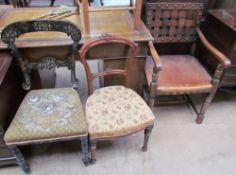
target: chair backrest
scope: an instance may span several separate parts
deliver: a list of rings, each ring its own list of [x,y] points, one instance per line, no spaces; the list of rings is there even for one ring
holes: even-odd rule
[[[75,25],[70,22],[66,21],[39,20],[32,20],[26,21],[15,22],[6,26],[3,30],[1,34],[1,38],[3,42],[7,44],[9,49],[10,49],[15,58],[17,58],[19,64],[24,76],[23,88],[28,91],[31,87],[31,84],[29,74],[33,69],[45,69],[43,68],[51,69],[57,67],[67,67],[71,72],[71,78],[73,85],[76,85],[75,68],[75,61],[74,57],[77,50],[77,47],[81,38],[81,32]],[[38,32],[43,31],[47,32],[49,31],[62,32],[66,34],[72,39],[73,43],[71,51],[69,51],[68,57],[62,60],[51,55],[48,55],[41,58],[37,62],[33,62],[26,58],[23,58],[21,53],[18,48],[15,41],[20,35],[31,32]]]
[[[130,72],[134,63],[137,53],[137,48],[138,48],[137,44],[132,41],[122,37],[118,37],[105,34],[106,35],[102,35],[99,39],[93,40],[90,41],[84,44],[80,50],[80,60],[81,62],[84,66],[86,73],[87,78],[88,90],[89,95],[90,95],[94,92],[93,85],[93,81],[94,79],[102,76],[121,75],[125,77],[125,83],[128,88],[129,86],[129,80],[130,76],[129,72]],[[92,73],[88,64],[86,60],[87,59],[87,55],[90,49],[94,48],[95,46],[104,45],[106,44],[121,44],[130,48],[130,53],[127,59],[126,65],[124,69],[114,69],[110,68],[98,73],[94,74]]]
[[[196,27],[198,27],[202,19],[203,14],[204,10],[204,2],[154,2],[152,3],[146,3],[146,24],[154,38],[154,43],[190,43],[196,40]]]

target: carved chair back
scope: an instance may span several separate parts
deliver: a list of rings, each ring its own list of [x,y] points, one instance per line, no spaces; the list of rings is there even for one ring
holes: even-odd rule
[[[121,75],[125,77],[125,84],[128,88],[129,86],[130,72],[132,68],[133,63],[134,64],[137,53],[137,48],[138,48],[137,44],[132,41],[122,37],[118,37],[105,34],[106,35],[102,35],[99,39],[93,40],[90,41],[83,45],[81,49],[80,50],[80,60],[81,62],[84,66],[86,73],[88,88],[88,92],[90,96],[94,91],[93,86],[93,80],[100,77],[105,76],[117,75]],[[91,71],[89,66],[86,60],[87,59],[89,50],[97,46],[101,45],[105,45],[106,44],[121,44],[130,48],[130,53],[128,57],[127,58],[126,66],[122,69],[114,69],[110,68],[105,70],[104,71],[93,74]]]
[[[23,88],[28,91],[31,87],[31,84],[29,74],[33,69],[45,69],[43,68],[51,69],[57,67],[67,67],[71,72],[71,79],[73,86],[77,86],[76,82],[75,69],[75,61],[74,57],[77,50],[77,47],[81,38],[81,31],[75,25],[70,22],[66,21],[38,20],[32,20],[26,21],[15,22],[5,27],[1,34],[1,38],[3,42],[7,44],[9,49],[10,49],[15,58],[17,58],[19,64],[24,76]],[[73,42],[70,53],[69,53],[68,57],[62,60],[55,57],[56,56],[48,55],[41,58],[37,62],[33,62],[26,58],[23,58],[22,54],[16,44],[16,40],[20,35],[31,32],[38,32],[40,31],[49,31],[62,32],[71,38]]]
[[[146,4],[146,22],[149,29],[154,38],[154,43],[191,43],[195,41],[196,37],[196,27],[198,27],[202,19],[203,14],[204,10],[204,2],[151,2]]]

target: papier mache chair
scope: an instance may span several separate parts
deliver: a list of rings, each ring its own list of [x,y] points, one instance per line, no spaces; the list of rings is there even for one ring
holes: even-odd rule
[[[13,23],[4,28],[1,35],[2,41],[7,44],[12,53],[19,65],[24,76],[23,89],[30,90],[31,86],[29,73],[35,69],[45,69],[43,68],[51,69],[57,67],[67,67],[71,72],[71,80],[74,87],[35,90],[29,91],[22,102],[14,118],[5,134],[4,139],[7,145],[15,156],[19,165],[25,173],[30,173],[30,168],[17,146],[43,143],[48,142],[62,141],[76,139],[81,140],[83,158],[82,159],[85,164],[89,163],[88,150],[88,143],[87,136],[88,136],[86,119],[84,115],[83,109],[77,90],[78,83],[75,74],[75,62],[74,57],[76,49],[81,38],[81,32],[74,24],[64,21],[55,21],[41,20],[39,21],[22,21]],[[28,58],[23,57],[21,51],[17,46],[16,38],[23,34],[31,32],[37,32],[39,31],[53,31],[62,32],[72,39],[73,43],[69,52],[67,58],[61,59],[56,58],[53,54],[33,61]]]
[[[147,13],[146,23],[154,38],[154,41],[157,45],[163,43],[188,43],[192,44],[191,55],[158,55],[152,41],[149,42],[151,57],[148,58],[146,64],[146,75],[150,93],[150,106],[153,107],[156,95],[178,95],[204,93],[208,93],[207,97],[199,110],[197,110],[188,95],[187,97],[197,114],[196,122],[199,124],[203,122],[206,110],[208,106],[211,102],[218,88],[219,82],[223,74],[224,70],[230,66],[230,60],[210,44],[198,27],[201,21],[203,12],[203,3],[179,2],[157,2],[153,3],[147,3],[146,7]],[[202,59],[208,55],[213,59],[217,61],[218,65],[213,75],[210,74],[199,61],[197,58]],[[199,52],[199,50],[204,49],[209,53],[206,55]]]
[[[86,103],[85,112],[88,124],[89,139],[90,143],[91,157],[91,162],[94,163],[96,159],[96,145],[97,141],[104,140],[109,140],[135,133],[139,131],[144,130],[145,135],[143,147],[142,146],[143,151],[147,151],[147,145],[150,134],[154,124],[154,115],[151,110],[142,98],[135,92],[129,88],[129,79],[131,78],[129,75],[136,57],[137,51],[137,45],[133,42],[125,38],[112,36],[105,34],[98,39],[90,41],[84,44],[80,50],[80,60],[84,67],[86,72],[89,94],[89,96]],[[99,72],[95,74],[92,74],[89,66],[86,60],[89,56],[89,51],[96,47],[105,45],[108,44],[110,45],[115,44],[119,44],[123,46],[129,56],[128,56],[125,68],[123,69],[114,69],[110,68],[102,72]],[[125,86],[110,86],[101,88],[94,91],[93,84],[93,80],[102,76],[111,76],[118,75],[125,77]]]

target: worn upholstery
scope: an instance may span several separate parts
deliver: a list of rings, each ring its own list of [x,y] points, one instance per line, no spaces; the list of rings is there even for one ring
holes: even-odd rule
[[[212,88],[211,79],[212,81],[212,79],[208,73],[198,61],[195,57],[188,55],[162,55],[164,56],[160,56],[162,66],[162,70],[160,72],[157,80],[158,82],[157,93],[162,94],[167,94],[172,93],[181,94],[199,92],[209,92]],[[151,59],[152,58],[148,58],[146,64],[146,76],[149,84],[150,84],[152,79],[153,63]]]
[[[121,86],[111,86],[102,88],[95,91],[88,99],[86,103],[86,114],[90,139],[100,139],[120,136],[128,134],[144,129],[144,128],[154,124],[154,119],[155,117],[151,110],[140,96],[132,90],[128,88]]]
[[[71,138],[80,136],[87,135],[87,124],[86,119],[84,115],[83,108],[81,104],[80,99],[77,93],[74,89],[70,88],[57,88],[59,89],[54,89],[34,90],[29,92],[24,99],[17,112],[12,122],[7,130],[4,139],[7,145],[16,144],[24,144],[28,143],[41,142],[47,140],[55,140],[67,138]]]

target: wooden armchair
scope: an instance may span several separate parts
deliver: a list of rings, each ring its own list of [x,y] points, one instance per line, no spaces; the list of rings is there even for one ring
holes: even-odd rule
[[[137,93],[132,90],[128,88],[130,81],[129,82],[130,77],[129,73],[135,60],[137,52],[137,45],[133,42],[129,40],[124,38],[111,36],[107,35],[103,35],[100,39],[93,40],[83,45],[80,51],[80,62],[84,65],[86,73],[89,92],[89,97],[86,103],[85,111],[88,124],[90,147],[92,164],[96,159],[96,143],[101,140],[109,140],[121,137],[135,133],[139,131],[144,130],[145,135],[143,147],[142,146],[143,151],[147,151],[147,145],[148,141],[154,122],[155,117],[151,110],[145,102]],[[128,56],[126,65],[124,69],[113,69],[111,68],[99,73],[93,74],[91,72],[88,64],[86,60],[89,55],[89,51],[93,48],[99,46],[103,46],[107,44],[111,45],[114,44],[118,44],[123,46]],[[98,89],[94,91],[93,86],[93,80],[102,76],[112,76],[117,75],[125,77],[126,83],[124,84],[128,87],[120,86],[110,86]]]
[[[155,49],[152,41],[149,42],[151,57],[147,59],[146,66],[146,75],[150,93],[150,99],[149,103],[152,108],[154,105],[155,97],[158,95],[178,95],[202,93],[209,93],[205,101],[202,105],[200,111],[197,110],[190,98],[188,98],[197,114],[196,122],[199,124],[203,122],[206,110],[216,93],[220,80],[225,69],[229,67],[231,63],[229,59],[221,53],[208,42],[199,28],[197,28],[200,22],[203,11],[203,3],[180,3],[182,2],[175,3],[169,2],[167,3],[149,3],[147,6],[147,24],[154,38],[154,42],[158,44],[163,43],[188,43],[192,44],[191,55],[163,55],[159,56]],[[207,56],[196,51],[202,46],[206,49],[211,56],[211,59],[217,60],[219,64],[213,75],[209,74],[207,70],[203,67],[195,56],[202,59]]]
[[[19,165],[25,173],[29,173],[30,169],[28,164],[20,151],[17,147],[22,145],[26,145],[77,139],[81,140],[83,157],[82,160],[86,165],[89,161],[88,156],[87,123],[84,114],[82,105],[78,94],[76,90],[78,82],[76,81],[75,72],[75,61],[74,57],[79,42],[81,38],[81,32],[74,24],[65,21],[39,20],[31,21],[21,21],[10,24],[2,30],[1,37],[2,41],[7,44],[12,53],[19,65],[22,72],[24,81],[23,88],[30,91],[31,86],[30,79],[30,72],[35,69],[52,69],[56,67],[67,67],[71,72],[71,80],[74,88],[69,87],[65,88],[46,89],[34,90],[28,92],[26,96],[23,100],[14,118],[6,132],[4,139],[5,143],[9,147],[16,159]],[[17,47],[17,39],[20,35],[31,32],[37,32],[39,31],[43,32],[51,31],[62,32],[72,39],[73,43],[69,52],[65,54],[68,57],[61,58],[45,51],[40,58],[32,60],[32,58],[26,57],[22,54],[21,49]]]

